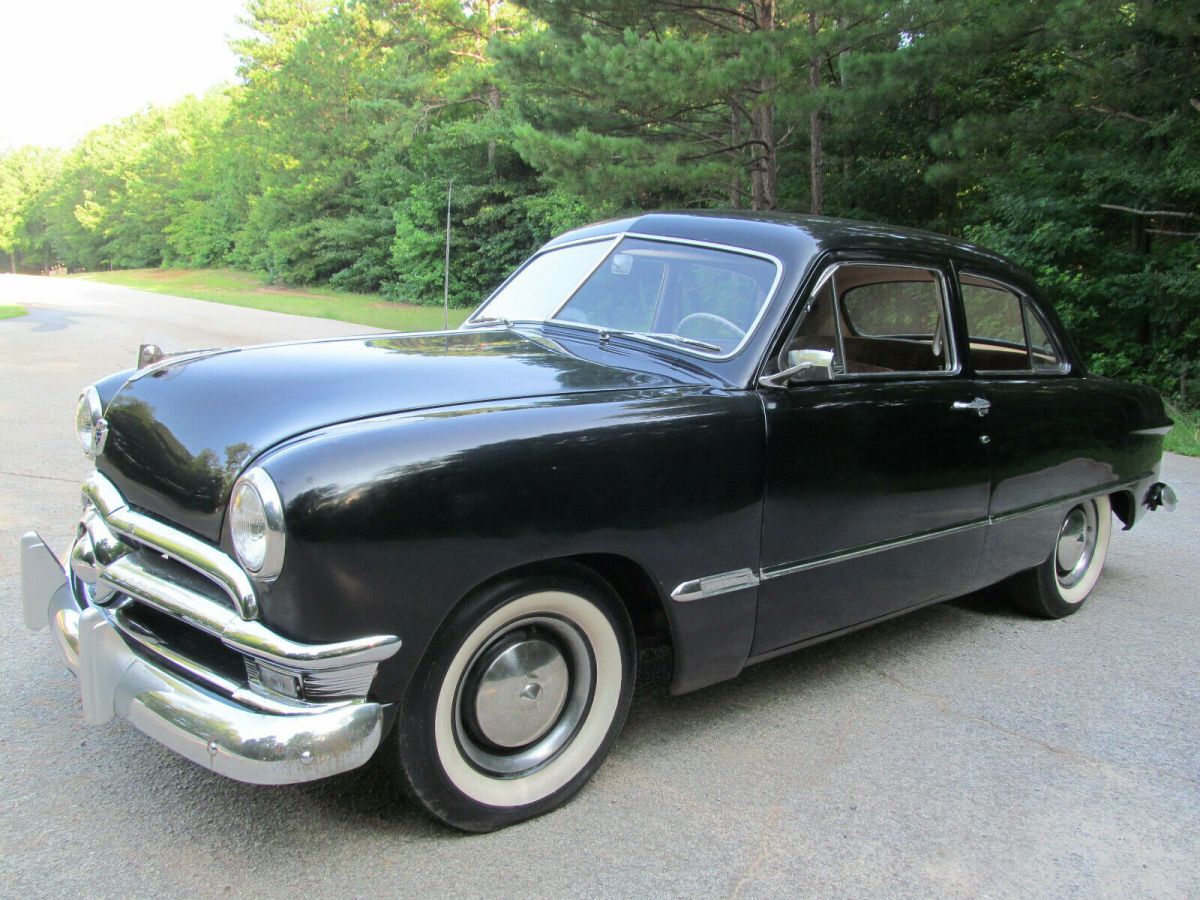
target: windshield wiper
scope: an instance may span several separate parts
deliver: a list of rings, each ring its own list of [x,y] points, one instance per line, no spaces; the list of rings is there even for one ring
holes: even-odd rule
[[[645,339],[663,341],[681,344],[712,352],[719,352],[723,349],[718,345],[709,342],[672,333],[630,331],[605,329],[601,331],[601,338],[610,335],[616,335],[638,339]]]
[[[533,320],[514,320],[486,317],[472,321],[470,325],[501,322],[510,328],[515,324],[548,325],[583,331],[592,334],[597,334],[602,342],[613,336],[617,336],[649,341],[658,341],[681,344],[710,352],[719,353],[723,348],[716,344],[709,342],[672,333],[658,332],[647,332],[607,328],[586,323],[563,319]]]

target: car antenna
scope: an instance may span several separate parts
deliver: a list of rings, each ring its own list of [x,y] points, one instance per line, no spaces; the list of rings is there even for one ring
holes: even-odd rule
[[[450,244],[451,212],[451,199],[453,183],[452,177],[449,182],[447,196],[446,231],[446,240],[444,274],[444,313],[443,330],[448,330],[448,294],[449,272]]]

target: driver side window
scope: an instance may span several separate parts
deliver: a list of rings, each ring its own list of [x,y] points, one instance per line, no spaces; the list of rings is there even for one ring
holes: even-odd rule
[[[838,266],[822,279],[785,350],[785,354],[809,350],[833,351],[834,355],[833,371],[835,375],[862,376],[948,373],[958,369],[949,330],[948,310],[944,279],[938,271],[924,267],[851,264]],[[786,367],[786,354],[780,365]]]

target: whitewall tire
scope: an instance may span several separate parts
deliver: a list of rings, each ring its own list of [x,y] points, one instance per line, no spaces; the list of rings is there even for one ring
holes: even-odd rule
[[[1018,576],[1012,582],[1014,597],[1020,606],[1033,614],[1048,618],[1061,618],[1076,612],[1084,603],[1098,581],[1105,562],[1110,541],[1112,524],[1111,504],[1107,495],[1079,502],[1068,510],[1061,521],[1051,553],[1041,565]]]
[[[436,816],[448,824],[469,831],[488,831],[550,811],[578,791],[599,765],[619,731],[629,707],[635,678],[634,641],[628,614],[608,586],[585,570],[572,568],[508,579],[478,591],[451,614],[422,662],[397,725],[396,743],[403,772],[415,796]]]

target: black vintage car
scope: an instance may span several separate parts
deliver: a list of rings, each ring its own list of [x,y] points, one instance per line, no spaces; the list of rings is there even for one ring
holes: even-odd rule
[[[84,390],[75,427],[97,470],[83,484],[84,514],[65,569],[33,532],[23,540],[24,613],[29,627],[49,625],[62,658],[79,676],[85,718],[97,724],[117,715],[191,760],[248,783],[285,783],[330,776],[387,753],[416,798],[437,818],[465,830],[488,830],[549,811],[576,792],[599,765],[622,725],[642,660],[666,667],[675,693],[732,678],[745,666],[1002,580],[1032,613],[1057,618],[1078,610],[1101,574],[1114,515],[1127,527],[1174,496],[1157,478],[1168,421],[1154,392],[1090,375],[1031,281],[998,255],[942,236],[824,218],[661,213],[603,223],[564,234],[543,247],[454,332],[382,335],[155,357]]]

